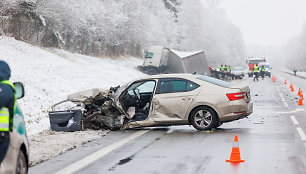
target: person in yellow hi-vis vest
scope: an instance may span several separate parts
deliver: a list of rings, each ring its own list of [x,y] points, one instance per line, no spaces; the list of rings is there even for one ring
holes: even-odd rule
[[[255,81],[255,79],[258,81],[259,68],[257,63],[254,67],[254,75],[255,75],[253,80]]]
[[[10,132],[12,131],[13,123],[13,116],[16,106],[16,97],[15,92],[14,85],[8,81],[10,77],[11,72],[9,67],[7,63],[3,61],[0,60],[0,165],[1,163],[5,157],[10,143]]]

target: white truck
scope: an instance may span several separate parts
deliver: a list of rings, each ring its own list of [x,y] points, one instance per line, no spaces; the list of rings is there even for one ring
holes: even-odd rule
[[[199,74],[210,75],[210,70],[205,57],[204,51],[184,52],[166,48],[162,46],[151,46],[146,52],[144,60],[143,66],[139,67],[142,71],[149,74],[168,73],[194,73]]]

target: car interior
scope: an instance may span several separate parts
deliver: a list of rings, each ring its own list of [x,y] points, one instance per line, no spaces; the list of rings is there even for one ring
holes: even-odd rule
[[[133,83],[130,87],[128,87],[126,91],[125,90],[119,98],[119,101],[123,108],[125,112],[130,113],[129,110],[134,107],[135,111],[133,110],[134,113],[131,115],[130,119],[128,118],[125,119],[125,122],[141,121],[146,119],[148,117],[154,90],[155,88],[156,82],[152,80],[148,80],[150,81],[142,81]]]

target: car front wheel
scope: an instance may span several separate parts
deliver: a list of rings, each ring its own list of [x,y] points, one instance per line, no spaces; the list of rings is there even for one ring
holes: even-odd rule
[[[16,174],[26,174],[28,173],[28,169],[26,159],[24,152],[20,150],[18,156],[16,170]]]
[[[198,130],[209,130],[218,126],[219,121],[218,120],[217,114],[210,108],[206,106],[201,106],[192,111],[190,115],[190,121],[194,128]]]

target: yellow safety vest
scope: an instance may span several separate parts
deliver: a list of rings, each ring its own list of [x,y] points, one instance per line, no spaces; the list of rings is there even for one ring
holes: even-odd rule
[[[259,67],[258,66],[254,66],[254,72],[258,72],[257,73],[259,72]]]
[[[2,107],[0,110],[0,131],[2,131],[9,132],[9,128],[10,118],[9,108],[5,107]],[[7,81],[2,81],[0,82],[1,84],[5,84],[10,85],[13,89],[13,90],[15,89],[13,84],[6,80]],[[13,112],[15,112],[16,108],[16,94],[14,91],[14,105]]]

